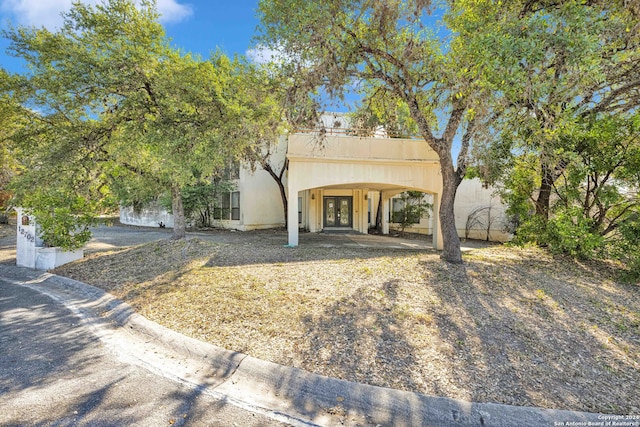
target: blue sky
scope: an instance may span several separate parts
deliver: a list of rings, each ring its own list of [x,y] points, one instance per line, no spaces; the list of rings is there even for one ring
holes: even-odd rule
[[[157,0],[158,9],[161,14],[161,21],[174,46],[206,57],[218,47],[229,55],[238,54],[251,54],[255,52],[247,52],[251,47],[251,39],[254,35],[258,21],[255,14],[259,0]],[[44,26],[52,30],[61,24],[60,12],[70,9],[72,0],[0,0],[0,25],[4,29],[9,21],[14,25],[27,25]],[[3,38],[0,42],[0,67],[15,72],[20,71],[20,63],[6,54],[7,41]],[[87,3],[95,4],[100,0],[83,0]]]

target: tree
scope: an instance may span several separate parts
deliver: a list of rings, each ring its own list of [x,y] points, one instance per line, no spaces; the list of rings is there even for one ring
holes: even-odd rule
[[[254,143],[245,147],[244,158],[252,168],[259,166],[269,174],[278,187],[282,202],[285,227],[288,221],[287,211],[288,207],[287,193],[284,181],[289,162],[285,155],[281,161],[276,154],[286,150],[286,138],[282,135],[300,128],[312,128],[318,124],[317,103],[309,93],[308,81],[303,70],[292,70],[290,65],[276,59],[269,63],[263,64],[245,64],[243,73],[245,81],[243,97],[250,106],[249,110],[253,113],[245,126],[252,133]]]
[[[479,169],[484,179],[501,187],[503,199],[509,203],[509,212],[518,224],[516,239],[520,241],[531,241],[550,247],[553,251],[582,256],[594,256],[606,252],[621,255],[620,247],[634,246],[627,240],[636,231],[638,182],[629,173],[636,165],[634,125],[640,100],[640,11],[637,2],[609,1],[546,1],[529,0],[509,2],[498,8],[489,7],[486,2],[461,2],[469,13],[459,15],[456,24],[459,32],[469,40],[471,50],[479,52],[478,61],[485,57],[486,67],[502,86],[498,100],[501,110],[496,138],[487,148],[476,145]]]
[[[594,116],[625,114],[637,108],[640,103],[640,9],[634,2],[591,0],[548,1],[526,0],[509,2],[498,8],[488,6],[486,2],[459,2],[460,6],[467,8],[467,13],[459,15],[456,21],[456,29],[471,44],[470,50],[477,52],[478,61],[484,61],[496,85],[501,87],[502,122],[496,124],[499,129],[501,144],[491,144],[490,149],[480,155],[484,178],[491,182],[500,181],[509,170],[508,163],[514,153],[532,153],[537,159],[537,168],[531,172],[537,177],[535,187],[531,188],[536,214],[543,223],[549,216],[554,185],[563,175],[577,147],[572,147],[566,137],[584,120]]]
[[[20,179],[39,185],[45,183],[66,190],[85,188],[84,197],[93,202],[85,205],[99,207],[97,200],[123,200],[170,194],[174,216],[174,238],[185,237],[185,221],[181,189],[207,179],[223,167],[251,141],[242,125],[246,107],[240,102],[238,64],[220,53],[205,61],[171,47],[158,20],[154,1],[141,1],[139,7],[131,0],[109,0],[94,7],[77,2],[65,16],[64,25],[56,32],[31,28],[11,28],[3,34],[11,40],[10,51],[28,62],[31,72],[23,76],[21,99],[23,115],[29,122],[15,139],[20,147],[27,147],[31,166]],[[67,179],[58,179],[63,171]]]
[[[20,107],[10,95],[13,84],[11,76],[4,70],[0,68],[0,208],[6,208],[7,201],[11,198],[11,194],[8,190],[8,184],[18,171],[17,155],[9,140],[20,126]],[[0,211],[0,223],[7,221],[7,215]]]
[[[329,96],[340,97],[356,82],[366,86],[369,93],[384,94],[383,99],[393,99],[404,104],[425,142],[439,155],[443,186],[439,215],[444,244],[443,259],[456,263],[462,262],[460,243],[455,224],[454,203],[457,189],[465,173],[469,146],[485,116],[487,103],[490,93],[483,84],[462,40],[454,33],[444,41],[428,26],[434,21],[429,15],[436,7],[425,1],[400,0],[377,2],[349,0],[315,1],[285,0],[274,2],[263,0],[259,5],[261,24],[261,42],[265,45],[285,52],[290,60],[309,70],[310,81],[323,88]],[[460,138],[460,149],[455,164],[452,153],[454,138]]]
[[[518,241],[533,241],[550,247],[553,251],[568,253],[575,256],[591,257],[608,253],[622,255],[620,248],[632,245],[626,240],[633,234],[626,231],[637,229],[640,213],[640,115],[628,118],[607,116],[585,120],[568,134],[562,136],[563,145],[571,149],[565,154],[566,164],[553,186],[548,221],[541,221],[538,215],[527,215],[527,209],[535,213],[533,199],[528,199],[530,188],[524,187],[521,196],[512,197],[512,201],[520,200],[521,224],[518,234]],[[515,193],[517,187],[512,186],[510,192]]]
[[[286,88],[283,84],[286,79],[279,73],[279,68],[277,64],[250,64],[246,63],[244,69],[245,83],[244,94],[244,99],[252,105],[253,114],[248,124],[253,135],[254,143],[246,146],[243,156],[245,161],[254,169],[259,166],[268,173],[278,187],[283,207],[285,226],[287,221],[287,209],[288,203],[284,179],[288,164],[286,157],[278,164],[274,163],[273,153],[277,150],[283,134],[288,128],[285,116],[285,102]]]

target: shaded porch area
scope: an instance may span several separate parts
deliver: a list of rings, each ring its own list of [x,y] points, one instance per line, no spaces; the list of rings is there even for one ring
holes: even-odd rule
[[[382,234],[389,234],[390,206],[391,198],[405,191],[411,190],[423,192],[432,196],[434,212],[431,217],[432,237],[432,247],[442,249],[442,242],[439,219],[437,214],[442,190],[442,181],[440,173],[438,156],[424,141],[401,139],[328,136],[320,143],[309,134],[290,135],[287,154],[289,165],[287,180],[287,187],[290,202],[288,206],[288,245],[296,247],[299,243],[299,226],[311,232],[353,230],[366,235],[374,222],[379,206],[382,212]]]

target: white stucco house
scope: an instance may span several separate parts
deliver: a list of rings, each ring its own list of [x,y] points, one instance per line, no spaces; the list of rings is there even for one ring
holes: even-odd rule
[[[297,246],[300,229],[311,232],[334,231],[349,231],[365,233],[375,225],[378,206],[382,203],[382,234],[387,234],[395,228],[393,211],[399,207],[397,196],[406,191],[413,190],[425,193],[425,200],[433,205],[433,212],[437,213],[442,189],[438,155],[421,139],[384,138],[384,132],[376,132],[373,137],[350,136],[346,128],[347,119],[338,113],[323,116],[324,128],[322,132],[314,131],[292,134],[282,139],[279,146],[273,151],[271,164],[277,169],[288,159],[289,163],[285,179],[288,198],[288,244]],[[241,164],[235,182],[235,190],[225,195],[217,226],[241,230],[283,227],[285,223],[280,193],[277,184],[265,170],[254,170]],[[457,192],[455,212],[459,236],[505,242],[509,237],[502,227],[505,208],[491,190],[483,187],[479,180],[464,180]],[[158,226],[161,222],[168,227],[172,226],[172,216],[154,206],[137,212],[130,208],[121,208],[120,219],[123,224]],[[443,248],[438,215],[433,213],[413,226],[409,231],[432,235],[434,248]]]

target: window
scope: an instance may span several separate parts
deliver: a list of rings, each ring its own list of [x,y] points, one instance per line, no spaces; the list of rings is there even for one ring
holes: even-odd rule
[[[227,192],[223,192],[221,198],[221,219],[225,219],[228,220],[230,216],[230,206],[231,208],[230,201],[231,193]]]
[[[405,205],[405,200],[398,198],[392,198],[392,208],[390,213],[391,217],[390,216],[390,221],[394,223],[401,223],[403,216],[404,212],[403,212]]]
[[[240,163],[236,161],[232,161],[225,169],[223,175],[225,179],[230,180],[234,180],[239,179],[240,171]]]
[[[298,197],[298,224],[302,224],[302,197]]]
[[[216,207],[214,209],[214,219],[223,220],[240,220],[240,192],[234,191],[236,192],[225,192],[221,194]]]
[[[231,219],[234,220],[240,220],[240,192],[231,192]]]
[[[390,219],[389,217],[390,222],[398,224],[405,223],[419,224],[426,208],[425,203],[422,198],[422,195],[414,195],[407,193],[403,193],[402,197],[392,198],[391,209],[389,213]]]

